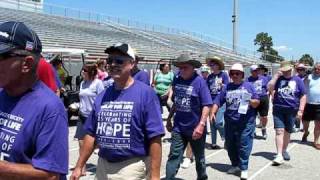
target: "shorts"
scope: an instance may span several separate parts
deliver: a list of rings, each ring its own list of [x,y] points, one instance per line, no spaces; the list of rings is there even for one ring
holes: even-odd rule
[[[276,129],[283,128],[289,133],[293,133],[295,121],[296,121],[297,110],[290,109],[284,108],[274,107],[273,110],[274,128]]]
[[[304,120],[302,121],[311,121],[315,120],[320,121],[320,105],[316,104],[318,105],[310,104],[306,104],[303,115],[302,119]]]
[[[140,157],[134,158],[119,162],[109,162],[105,159],[101,157],[99,157],[97,167],[95,180],[105,180],[126,179],[148,179],[148,172],[150,171],[147,170],[148,166],[147,164],[148,162],[147,157]]]
[[[260,117],[264,117],[268,116],[269,106],[269,97],[267,96],[263,96],[261,97],[260,98],[260,103],[258,107],[257,108],[258,114],[259,112]]]
[[[86,117],[79,115],[79,119],[77,123],[77,127],[76,132],[74,138],[79,140],[83,140],[85,135],[86,135],[86,132],[84,128],[84,124]]]

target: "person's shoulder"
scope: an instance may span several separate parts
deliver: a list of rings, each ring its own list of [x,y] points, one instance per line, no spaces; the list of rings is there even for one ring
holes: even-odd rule
[[[37,98],[40,100],[38,101],[37,101],[39,105],[42,105],[48,108],[57,109],[59,106],[60,108],[64,107],[62,102],[60,98],[50,89],[42,82],[40,80],[34,88],[33,87],[34,94],[35,95],[31,97],[33,98]],[[46,98],[43,98],[44,97]]]
[[[143,91],[148,91],[152,90],[153,92],[153,88],[150,86],[149,86],[143,82],[138,80],[135,80],[133,85],[135,89],[136,88],[141,89]]]

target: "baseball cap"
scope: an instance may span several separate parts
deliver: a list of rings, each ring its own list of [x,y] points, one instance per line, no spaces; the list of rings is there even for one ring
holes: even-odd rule
[[[239,63],[234,63],[236,64],[233,64],[230,70],[230,71],[234,70],[235,71],[239,71],[244,72],[243,65]]]
[[[257,70],[258,69],[258,65],[252,65],[251,64],[250,69],[251,72]]]
[[[122,43],[118,43],[114,45],[107,48],[106,47],[105,53],[110,54],[114,52],[119,52],[126,56],[130,57],[131,59],[135,60],[135,56],[136,58],[134,51],[129,44]]]
[[[1,24],[0,25],[0,54],[2,54],[10,51],[14,49],[20,49],[24,50],[38,54],[41,53],[42,49],[42,45],[40,40],[36,33],[25,25],[23,22],[8,21]]]
[[[292,67],[291,62],[287,61],[283,61],[282,63],[281,61],[280,68],[279,70],[282,71],[288,71],[292,69]]]

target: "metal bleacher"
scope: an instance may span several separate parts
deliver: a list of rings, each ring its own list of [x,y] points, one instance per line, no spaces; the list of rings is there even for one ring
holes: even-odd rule
[[[251,64],[261,60],[253,56],[237,54],[230,49],[219,46],[213,43],[200,40],[185,34],[173,34],[150,31],[134,28],[118,24],[110,21],[98,22],[94,22],[67,17],[50,15],[43,13],[19,10],[0,7],[0,22],[8,21],[12,20],[17,21],[22,21],[36,31],[42,41],[44,47],[54,47],[77,48],[84,49],[88,52],[86,59],[91,60],[96,60],[107,57],[104,52],[105,48],[118,42],[125,42],[131,44],[133,48],[137,51],[137,54],[145,58],[144,63],[156,64],[161,59],[172,59],[176,57],[183,51],[191,52],[193,57],[197,58],[203,62],[206,54],[210,53],[222,56],[225,60],[227,64],[238,62],[245,64]]]

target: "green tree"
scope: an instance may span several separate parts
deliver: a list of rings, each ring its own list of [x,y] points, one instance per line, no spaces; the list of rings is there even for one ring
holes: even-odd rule
[[[257,51],[262,53],[261,59],[263,59],[270,62],[282,61],[285,59],[281,56],[280,56],[276,50],[272,48],[273,45],[272,36],[269,36],[269,34],[264,32],[261,32],[257,34],[255,39],[254,40],[254,45],[258,45],[259,47],[257,50]]]
[[[308,65],[313,66],[314,62],[314,59],[308,54],[303,54],[301,58],[299,59],[299,63],[303,63]]]

